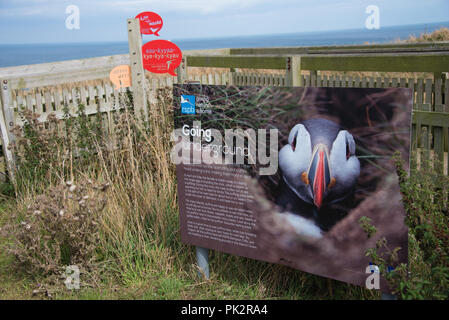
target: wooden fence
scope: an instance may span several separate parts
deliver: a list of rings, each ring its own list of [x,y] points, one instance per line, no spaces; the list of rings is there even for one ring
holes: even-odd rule
[[[406,43],[381,44],[361,45],[337,45],[313,47],[281,47],[259,48],[232,48],[225,54],[236,55],[288,55],[321,54],[340,54],[344,53],[349,54],[385,53],[389,54],[394,53],[430,53],[447,52],[449,49],[449,41],[442,41],[440,42]]]
[[[392,48],[372,48],[368,50],[383,50],[382,53],[348,53],[348,50],[360,50],[356,48],[344,47],[345,53],[334,53],[342,48],[333,47],[333,54],[322,54],[323,48],[316,48],[317,52],[307,49],[310,53],[299,55],[282,55],[303,48],[282,48],[282,54],[274,55],[265,55],[266,51],[254,56],[251,48],[246,52],[224,49],[203,55],[192,53],[185,55],[183,62],[178,71],[185,70],[181,77],[146,77],[144,85],[150,91],[157,88],[188,80],[199,81],[204,84],[216,84],[288,86],[347,87],[370,87],[375,88],[398,87],[412,88],[414,93],[413,112],[413,148],[423,148],[431,151],[442,163],[441,170],[448,174],[447,163],[449,119],[449,91],[449,80],[445,79],[444,74],[449,71],[449,50],[447,44],[439,46],[430,45],[417,47]],[[63,117],[65,104],[72,115],[75,115],[79,104],[84,104],[87,114],[103,113],[106,118],[121,107],[119,100],[125,89],[114,90],[113,85],[107,78],[111,69],[117,65],[130,63],[128,55],[113,56],[36,65],[5,68],[0,69],[1,99],[0,119],[3,148],[11,172],[13,164],[13,156],[6,146],[15,139],[10,131],[13,126],[23,124],[18,112],[21,107],[40,114],[40,120],[45,121],[50,113],[54,113],[59,119]],[[347,71],[372,72],[428,72],[434,76],[427,78],[384,76],[352,76],[340,74]],[[198,67],[225,68],[224,71],[191,75],[188,71]],[[260,72],[248,72],[236,71],[235,68],[246,69],[264,69]],[[330,72],[330,75],[321,74],[322,71]],[[395,53],[384,53],[387,49]],[[151,94],[148,98],[151,107]],[[421,48],[425,52],[416,52]],[[407,51],[398,53],[399,49]],[[263,70],[272,69],[269,73]]]

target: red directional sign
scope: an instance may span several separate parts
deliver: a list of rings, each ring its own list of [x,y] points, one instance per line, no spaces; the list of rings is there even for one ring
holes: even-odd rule
[[[180,49],[173,43],[169,41],[165,40],[153,40],[143,45],[142,50],[143,65],[144,69],[154,73],[168,73],[173,76],[177,76],[174,71],[180,64],[182,59],[182,53]]]
[[[158,32],[162,29],[163,23],[163,21],[161,17],[157,14],[153,12],[143,12],[138,14],[135,18],[140,20],[140,28],[141,34],[153,34],[157,36],[159,36]]]

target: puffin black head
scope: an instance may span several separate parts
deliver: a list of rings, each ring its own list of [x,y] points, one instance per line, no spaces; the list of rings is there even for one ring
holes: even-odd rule
[[[325,204],[336,202],[344,199],[353,188],[360,173],[360,166],[359,161],[355,155],[355,143],[351,134],[345,130],[340,130],[339,126],[333,122],[323,119],[310,119],[294,126],[289,135],[288,142],[279,152],[279,162],[285,182],[294,193],[303,200],[320,208]]]

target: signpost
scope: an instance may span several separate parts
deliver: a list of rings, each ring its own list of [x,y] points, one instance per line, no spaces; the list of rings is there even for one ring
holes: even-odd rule
[[[129,49],[130,49],[131,71],[133,78],[136,76],[140,78],[133,82],[133,88],[136,81],[139,84],[143,83],[144,75],[143,69],[147,70],[150,72],[160,74],[167,73],[173,76],[177,75],[174,71],[182,63],[182,53],[178,46],[172,42],[167,40],[156,40],[150,41],[142,46],[142,39],[141,34],[153,34],[159,37],[159,32],[163,25],[163,20],[157,13],[147,11],[138,14],[135,19],[128,19]]]
[[[148,119],[147,100],[145,86],[146,86],[143,66],[142,61],[142,39],[140,33],[139,19],[128,19],[127,22],[128,34],[129,54],[131,69],[131,76],[133,92],[133,96],[134,108],[135,112],[144,114],[144,118]]]
[[[142,46],[142,39],[141,34],[153,34],[157,36],[163,25],[162,19],[158,14],[151,12],[143,12],[137,15],[135,19],[128,19],[127,23],[128,29],[129,52],[131,65],[131,81],[133,89],[134,103],[135,110],[142,110],[146,120],[148,116],[146,92],[144,87],[145,83],[144,69],[157,74],[169,73],[170,75],[178,77],[178,83],[183,83],[185,79],[186,69],[186,58],[183,58],[181,50],[172,42],[165,40],[154,40],[149,42]],[[199,277],[209,279],[209,265],[208,261],[209,249],[200,247],[196,247],[196,256],[199,269],[198,273]],[[121,80],[126,81],[124,77],[125,71],[125,67],[121,66],[113,69],[110,74],[111,80],[117,87],[117,80],[112,80],[117,78],[121,87]],[[177,74],[173,71],[179,67],[179,70]]]

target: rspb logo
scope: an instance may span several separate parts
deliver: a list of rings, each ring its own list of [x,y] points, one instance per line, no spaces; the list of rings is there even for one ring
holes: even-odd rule
[[[193,95],[181,95],[181,113],[184,114],[195,114],[195,96]]]

